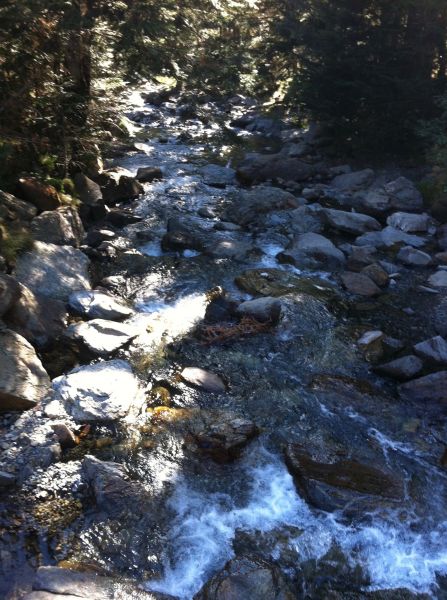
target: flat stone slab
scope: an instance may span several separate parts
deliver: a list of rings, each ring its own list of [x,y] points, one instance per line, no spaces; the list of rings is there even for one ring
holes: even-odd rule
[[[98,319],[121,320],[133,314],[132,309],[119,299],[98,290],[82,290],[71,294],[68,301],[70,308],[77,313],[89,319]]]
[[[67,330],[65,335],[70,338],[80,342],[86,346],[92,353],[103,356],[110,354],[114,352],[128,343],[139,334],[135,327],[125,324],[103,319],[96,319],[87,322],[73,323]]]
[[[55,394],[55,399],[63,403],[67,412],[78,422],[103,422],[119,420],[131,414],[137,414],[143,405],[145,398],[138,379],[133,373],[130,364],[122,360],[112,360],[91,365],[78,367],[66,375],[53,380],[53,387]]]

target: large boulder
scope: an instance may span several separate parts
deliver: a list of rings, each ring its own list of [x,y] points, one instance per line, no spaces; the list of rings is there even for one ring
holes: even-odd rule
[[[354,458],[341,459],[331,456],[327,457],[327,461],[323,461],[320,454],[309,452],[298,444],[288,444],[285,451],[285,457],[287,468],[294,478],[295,483],[300,494],[312,505],[325,510],[331,510],[338,504],[342,506],[350,500],[363,496],[376,496],[396,501],[403,498],[403,484],[394,475],[377,467],[362,463]]]
[[[132,176],[130,172],[125,169],[116,167],[102,172],[96,179],[97,183],[101,186],[102,195],[104,200],[107,205],[113,205],[120,202],[134,199],[144,192],[144,188],[140,182]]]
[[[387,224],[408,233],[421,232],[428,232],[434,223],[433,219],[427,214],[418,214],[403,212],[396,212],[387,218]]]
[[[31,221],[31,231],[34,239],[39,241],[61,245],[70,245],[76,247],[80,246],[85,235],[85,233],[82,222],[76,209],[69,207],[65,207],[52,211],[47,211],[42,213]]]
[[[12,308],[19,298],[21,293],[20,284],[12,277],[8,275],[4,274],[0,274],[0,318]]]
[[[56,189],[52,186],[41,182],[33,177],[24,177],[19,180],[18,185],[18,194],[26,201],[32,204],[40,211],[44,211],[53,210],[61,206],[61,199]]]
[[[270,212],[280,210],[284,210],[298,207],[297,199],[291,193],[276,187],[266,186],[260,186],[248,191],[242,191],[234,194],[231,199],[232,202],[225,212],[224,217],[227,220],[242,226],[245,226],[258,224],[263,215]]]
[[[272,154],[266,155],[256,154],[252,154],[247,156],[237,170],[237,176],[241,182],[248,184],[264,182],[265,181],[282,179],[288,181],[292,181],[299,182],[308,180],[321,172],[322,170],[321,166],[307,163],[297,158],[286,158],[281,154]]]
[[[193,600],[292,600],[297,597],[291,591],[280,571],[276,566],[257,556],[244,556],[230,560],[221,571],[217,574],[194,596]]]
[[[412,182],[403,176],[381,187],[375,188],[357,195],[356,200],[359,207],[366,212],[375,215],[381,215],[395,211],[405,211],[404,215],[413,212],[421,212],[423,209],[423,199],[421,194]],[[410,224],[410,220],[405,217],[394,217],[390,224],[398,228],[400,224],[404,227],[408,224]],[[412,229],[413,225],[411,224],[409,229],[403,229],[403,231],[424,231],[420,229]],[[424,215],[424,219],[418,222],[417,228],[426,220]]]
[[[201,170],[204,179],[204,183],[212,187],[220,188],[224,188],[229,185],[233,184],[235,181],[235,173],[234,169],[214,164],[209,164],[204,167]]]
[[[413,346],[414,351],[419,357],[428,362],[439,365],[447,365],[447,343],[445,339],[439,335],[429,339],[425,340]]]
[[[60,336],[65,329],[67,315],[65,303],[56,299],[38,294],[34,294],[31,290],[22,284],[19,284],[20,296],[9,311],[3,316],[4,320],[8,327],[21,335],[38,348],[43,348],[48,345],[50,341]]]
[[[66,331],[66,336],[78,342],[92,353],[101,356],[106,356],[116,351],[130,342],[138,333],[134,327],[122,323],[101,319],[97,319],[86,322],[73,323]]]
[[[413,378],[421,372],[423,367],[422,361],[416,356],[412,355],[408,355],[394,360],[376,367],[374,370],[380,374],[392,377],[401,380],[407,380]]]
[[[18,222],[16,221],[28,222],[36,216],[37,212],[37,208],[32,204],[0,190],[0,220],[3,220],[7,222]]]
[[[138,169],[136,177],[137,180],[142,183],[149,183],[155,180],[160,180],[163,178],[163,174],[162,170],[158,167],[142,167]]]
[[[77,193],[81,201],[80,214],[83,219],[99,220],[105,217],[107,213],[101,188],[96,182],[81,173],[77,173],[74,177],[74,181]]]
[[[31,289],[34,293],[65,301],[73,291],[90,289],[89,266],[90,262],[87,256],[79,250],[69,246],[60,246],[36,241],[33,251],[22,254],[17,260],[15,274],[16,279]]]
[[[26,339],[14,332],[4,328],[0,333],[0,412],[12,410],[25,410],[37,405],[50,389],[50,381],[48,376],[33,348]]]
[[[342,174],[337,176],[332,180],[331,185],[340,191],[352,193],[370,186],[374,179],[375,175],[374,171],[370,169],[365,169],[365,170]]]
[[[387,226],[381,231],[365,233],[356,239],[355,244],[361,246],[374,246],[377,248],[388,248],[397,245],[406,245],[416,248],[420,248],[427,244],[427,239],[416,235],[406,233],[391,226]]]
[[[379,231],[381,227],[380,223],[372,217],[363,214],[332,209],[326,209],[322,211],[323,221],[330,227],[338,231],[358,236],[369,231]]]
[[[408,382],[399,386],[399,394],[402,399],[420,402],[447,402],[447,371],[439,371]]]
[[[330,240],[319,234],[313,233],[308,233],[296,236],[292,244],[285,250],[276,256],[281,262],[293,264],[300,268],[305,268],[329,270],[335,270],[343,267],[346,259],[342,251],[337,248]]]
[[[68,303],[71,309],[78,314],[88,319],[97,319],[122,320],[133,314],[133,310],[120,299],[99,290],[80,290],[69,295]]]
[[[408,179],[404,177],[399,177],[399,178],[385,185],[384,189],[390,198],[390,205],[392,209],[400,211],[415,212],[419,212],[423,210],[423,199],[422,195],[412,182]]]
[[[143,405],[145,397],[138,380],[127,362],[122,360],[112,360],[91,365],[78,367],[66,375],[55,379],[53,385],[56,400],[62,403],[69,414],[78,422],[104,422],[118,420],[138,413]]]

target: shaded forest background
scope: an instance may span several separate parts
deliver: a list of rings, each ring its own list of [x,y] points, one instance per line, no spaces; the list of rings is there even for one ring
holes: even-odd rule
[[[0,188],[7,188],[21,171],[38,172],[42,177],[63,178],[95,159],[102,146],[115,136],[125,135],[125,126],[119,120],[116,101],[124,87],[149,79],[173,80],[182,92],[190,92],[197,102],[206,96],[219,100],[239,92],[257,97],[271,107],[276,103],[302,121],[315,120],[324,125],[340,155],[382,157],[403,155],[422,163],[426,155],[442,174],[447,167],[447,3],[443,0],[168,0],[3,0],[0,9]],[[440,175],[441,187],[446,180]]]

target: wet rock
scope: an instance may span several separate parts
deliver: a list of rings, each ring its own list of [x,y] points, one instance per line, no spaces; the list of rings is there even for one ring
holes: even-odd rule
[[[424,238],[403,232],[391,226],[387,226],[380,232],[372,232],[364,234],[356,239],[356,245],[363,246],[374,246],[378,248],[391,247],[397,244],[402,244],[418,248],[424,246],[428,241]]]
[[[6,471],[0,471],[0,490],[6,488],[13,486],[15,484],[16,480],[15,476],[13,474],[5,472]]]
[[[204,391],[214,393],[221,393],[226,391],[226,387],[220,376],[200,368],[188,367],[181,372],[181,378],[187,383]]]
[[[279,269],[255,269],[245,271],[235,279],[235,283],[243,290],[253,295],[257,295],[278,297],[295,292],[308,294],[319,298],[328,299],[334,297],[337,292],[336,288],[331,284],[321,279],[308,277],[299,277]]]
[[[125,324],[103,319],[95,319],[86,322],[74,323],[67,329],[65,335],[69,338],[79,342],[95,355],[106,356],[116,351],[120,348],[127,344],[139,334],[134,327]]]
[[[257,427],[252,421],[241,418],[236,418],[212,424],[204,430],[193,434],[196,443],[201,452],[219,463],[224,463],[236,460],[240,455],[244,447],[255,437],[260,433]]]
[[[376,247],[372,246],[351,246],[350,250],[348,254],[348,259],[347,266],[349,270],[356,271],[361,271],[365,267],[375,262],[375,255],[377,251]]]
[[[20,286],[14,278],[8,275],[4,274],[0,274],[0,318],[11,309],[14,304],[19,298],[21,293]]]
[[[374,283],[380,287],[384,287],[388,285],[389,279],[389,275],[385,269],[378,263],[374,263],[369,265],[361,270],[361,274],[368,276]]]
[[[85,290],[72,293],[69,297],[68,302],[71,309],[78,314],[88,319],[98,319],[121,320],[126,318],[133,314],[133,310],[119,299],[98,290]]]
[[[98,176],[97,181],[101,188],[105,203],[110,206],[118,203],[135,199],[144,192],[143,186],[132,176],[130,172],[125,169],[119,168],[115,168],[104,171]]]
[[[242,191],[235,194],[231,198],[231,205],[225,210],[224,219],[242,226],[254,225],[259,222],[266,213],[278,210],[284,210],[297,207],[297,199],[290,193],[279,188],[267,186],[261,186],[247,191]]]
[[[83,174],[77,173],[74,177],[74,181],[77,193],[81,201],[80,214],[83,219],[99,220],[105,217],[107,213],[101,189],[97,183]]]
[[[280,179],[297,182],[306,181],[322,171],[321,166],[307,163],[297,158],[286,158],[281,154],[272,154],[268,155],[252,154],[247,156],[237,170],[237,177],[242,183],[249,184],[258,183],[270,180],[275,180]]]
[[[440,365],[447,365],[447,343],[444,338],[440,336],[437,336],[416,344],[413,348],[416,354],[425,361]]]
[[[385,336],[383,332],[379,330],[375,330],[371,331],[367,331],[361,336],[357,342],[358,346],[364,354],[366,360],[370,362],[374,362],[378,360],[383,356],[384,350],[384,344]]]
[[[236,313],[242,316],[250,316],[261,322],[268,322],[277,323],[279,320],[281,312],[281,301],[274,297],[263,297],[241,303],[236,310]]]
[[[232,258],[243,261],[253,249],[253,246],[250,242],[243,239],[236,239],[228,237],[230,238],[221,238],[212,243],[205,248],[205,255],[217,258]]]
[[[64,302],[49,297],[34,293],[24,285],[19,284],[20,292],[20,296],[10,310],[4,316],[4,320],[9,328],[23,336],[32,344],[40,349],[44,348],[51,342],[60,336],[65,329],[67,316],[66,308]]]
[[[155,180],[159,180],[163,179],[163,173],[161,169],[157,167],[143,167],[138,169],[136,177],[137,180],[142,183],[149,183]]]
[[[432,261],[431,256],[424,252],[411,247],[412,246],[405,246],[399,250],[396,258],[401,262],[409,266],[415,266],[424,267],[429,265]]]
[[[402,499],[403,489],[402,483],[392,474],[375,467],[360,462],[352,458],[338,461],[335,457],[328,457],[328,462],[323,462],[319,457],[307,452],[303,447],[297,444],[288,444],[285,450],[285,457],[287,468],[294,478],[295,483],[300,494],[312,505],[323,510],[331,510],[338,500],[342,501],[349,498],[350,494],[338,494],[336,490],[348,491],[361,495],[371,495],[396,500]]]
[[[50,380],[33,348],[25,338],[7,329],[2,329],[0,333],[0,412],[14,410],[26,410],[38,404],[50,389]]]
[[[230,168],[219,165],[209,164],[204,167],[201,170],[204,179],[204,183],[212,187],[223,188],[234,183],[236,174],[235,170]]]
[[[346,260],[344,254],[328,239],[316,233],[308,233],[297,236],[289,248],[278,254],[277,258],[281,262],[294,264],[299,267],[305,268],[331,270],[342,268]]]
[[[50,211],[56,209],[62,204],[57,190],[52,186],[41,182],[33,177],[20,178],[17,187],[19,196],[20,196],[26,201],[32,204],[40,211]]]
[[[369,297],[375,296],[381,293],[380,289],[372,279],[367,275],[363,273],[346,272],[341,274],[341,279],[343,284],[347,291],[353,294]]]
[[[245,557],[238,557],[229,561],[222,570],[216,575],[195,595],[193,600],[292,600],[296,597],[290,590],[279,569],[272,564],[257,556],[247,556]]]
[[[346,192],[354,192],[369,187],[373,181],[375,176],[374,171],[370,169],[363,170],[339,175],[332,180],[331,185],[341,191]]]
[[[330,227],[338,231],[357,236],[370,231],[379,231],[381,227],[380,223],[372,217],[360,213],[350,212],[332,209],[326,209],[322,211],[323,221]]]
[[[90,289],[89,271],[90,260],[79,250],[69,246],[58,246],[54,244],[46,244],[42,242],[36,242],[33,251],[22,254],[17,260],[15,272],[16,279],[28,287],[35,293],[65,301],[72,291]]]
[[[227,231],[232,232],[239,231],[243,228],[241,226],[234,223],[223,221],[219,221],[214,224],[214,229],[218,231]]]
[[[399,394],[402,399],[420,402],[443,402],[447,401],[447,371],[442,371],[433,373],[406,383],[399,386]]]
[[[209,244],[213,242],[215,233],[203,228],[198,220],[191,219],[169,218],[167,225],[167,232],[163,237],[161,241],[161,246],[163,251],[182,251],[190,249],[200,252],[203,252]]]
[[[78,367],[66,375],[53,380],[54,399],[64,403],[67,412],[79,423],[113,421],[137,415],[144,404],[144,395],[129,363],[122,360],[112,360],[91,365]]]
[[[0,190],[0,219],[9,223],[20,222],[22,221],[27,222],[31,221],[37,214],[37,208],[32,204],[16,197],[11,194]]]
[[[392,208],[399,211],[418,212],[423,210],[423,196],[411,181],[404,177],[399,177],[399,178],[389,183],[384,186],[385,192],[390,196],[390,204]]]
[[[102,229],[100,230],[91,230],[87,235],[85,241],[88,246],[95,248],[99,246],[102,242],[106,241],[110,241],[116,238],[117,234],[110,230]]]
[[[422,371],[423,365],[422,361],[417,357],[413,355],[407,355],[409,356],[402,357],[385,364],[376,367],[375,371],[380,374],[386,375],[397,379],[404,380],[410,379],[414,377]]]
[[[428,232],[433,225],[434,221],[428,214],[417,214],[402,212],[397,212],[388,217],[387,224],[395,228],[408,233],[419,232]]]
[[[447,287],[447,271],[443,270],[438,270],[438,271],[429,277],[428,282],[431,286],[433,286],[437,288],[443,288]]]
[[[93,456],[88,455],[83,460],[82,467],[85,478],[93,490],[96,502],[99,508],[110,514],[118,514],[131,511],[136,512],[142,508],[142,504],[146,503],[149,504],[149,495],[141,483],[130,480],[123,465],[114,462],[102,461]]]
[[[31,223],[31,231],[34,239],[43,242],[61,245],[67,245],[79,247],[85,235],[85,232],[80,218],[76,209],[69,207],[65,207],[54,211],[47,211],[34,218]]]

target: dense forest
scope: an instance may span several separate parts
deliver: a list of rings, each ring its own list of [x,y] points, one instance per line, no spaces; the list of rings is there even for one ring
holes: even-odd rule
[[[447,0],[0,0],[0,599],[9,600],[447,600]]]

